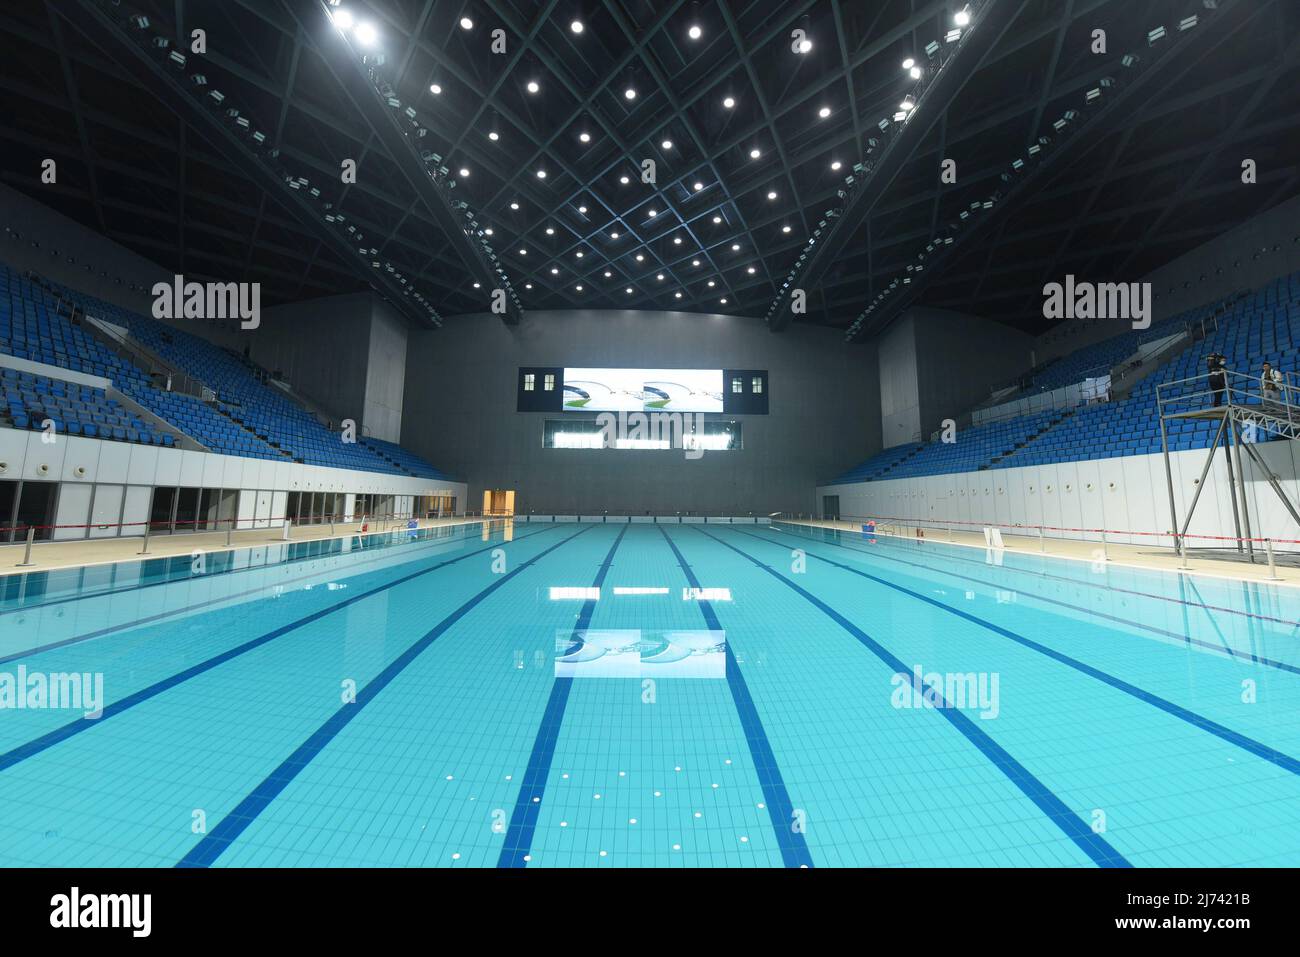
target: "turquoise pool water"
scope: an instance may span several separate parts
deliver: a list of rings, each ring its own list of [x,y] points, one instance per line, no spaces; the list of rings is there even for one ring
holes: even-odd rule
[[[413,866],[484,867],[1296,865],[1300,855],[1300,590],[892,540],[790,525],[497,522],[0,579],[0,805],[0,864],[43,866]]]

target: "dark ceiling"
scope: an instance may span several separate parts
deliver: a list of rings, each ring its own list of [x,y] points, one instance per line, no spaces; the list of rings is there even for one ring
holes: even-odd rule
[[[904,96],[923,89],[899,64],[946,37],[960,4],[925,0],[699,0],[341,0],[355,24],[341,39],[319,0],[64,0],[3,5],[4,180],[170,269],[206,279],[261,281],[266,303],[366,289],[380,261],[442,315],[485,311],[489,301],[466,264],[467,237],[450,228],[341,78],[365,55],[427,131],[418,146],[443,156],[454,198],[471,208],[525,310],[583,306],[764,315],[855,164]],[[943,267],[914,277],[912,298],[1041,331],[1041,286],[1066,271],[1098,279],[1134,279],[1300,190],[1300,5],[1291,0],[1221,1],[1210,11],[1203,0],[1002,0],[971,6],[995,20],[996,40],[983,57],[943,67],[965,71],[951,96],[940,102],[922,96],[911,122],[925,131],[853,229],[827,250],[803,320],[844,328],[964,208],[990,194],[1015,158],[1107,76],[1119,76],[1124,53],[1146,53],[1148,31],[1163,24],[1177,44],[1179,20],[1199,13],[1204,39],[1171,51],[1122,115],[1094,117],[1033,184],[990,215],[979,240],[954,247]],[[366,256],[354,256],[284,185],[258,179],[211,125],[186,114],[165,87],[122,65],[121,37],[87,26],[86,8],[147,15],[151,30],[186,50],[193,28],[206,31],[207,53],[189,62],[279,150],[278,161],[365,235]],[[48,155],[61,160],[57,186],[38,184],[39,162]],[[1239,165],[1246,156],[1259,163],[1258,184],[1242,188]],[[957,161],[957,183],[939,183],[940,159]],[[358,160],[357,183],[339,181],[343,158]],[[641,183],[640,160],[656,161],[657,183]],[[791,50],[795,28],[813,41],[806,53]],[[1107,53],[1089,49],[1096,29],[1107,31]],[[505,53],[489,49],[496,28],[506,31]],[[355,31],[364,21],[376,31],[368,48]]]

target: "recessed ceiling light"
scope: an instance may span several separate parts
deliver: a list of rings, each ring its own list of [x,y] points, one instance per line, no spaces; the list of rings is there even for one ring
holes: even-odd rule
[[[509,207],[513,210],[518,210],[520,205],[516,202],[511,202]]]
[[[741,247],[738,243],[733,243],[731,247],[733,251],[739,251]]]
[[[529,93],[536,94],[540,90],[539,84],[535,81],[529,81],[527,84],[527,89]]]
[[[615,239],[619,238],[619,234],[616,230],[610,233],[610,235],[611,239]]]
[[[673,239],[674,244],[680,245],[682,243],[682,239],[679,235]]]
[[[376,28],[370,22],[362,22],[355,27],[354,35],[358,41],[364,46],[371,46],[378,40],[378,34]]]
[[[527,255],[527,249],[525,248],[520,248],[518,251],[520,255]]]
[[[963,27],[969,24],[970,20],[970,14],[968,10],[964,9],[954,14],[954,22],[958,27]]]
[[[900,105],[900,109],[904,111],[909,111],[914,108],[915,104],[908,96]]]
[[[688,36],[693,40],[698,40],[702,35],[702,28],[697,24],[692,24],[688,30]]]
[[[558,268],[553,267],[550,271],[554,275],[558,275]]]
[[[656,279],[660,281],[664,280],[665,277],[663,273],[659,273],[658,275],[657,273]]]
[[[756,271],[755,267],[751,266],[746,270],[750,274],[754,274]]]
[[[580,250],[576,252],[576,257],[579,258],[583,258],[584,254],[581,250]]]
[[[636,254],[635,258],[637,262],[641,262],[644,261],[644,256],[641,254]]]
[[[486,236],[487,235],[489,236],[493,235],[493,231],[491,227],[487,227],[484,231]]]
[[[632,287],[626,287],[624,292],[630,295],[633,291]]]
[[[833,171],[838,170],[842,167],[842,163],[837,160],[831,161],[830,167]]]
[[[549,235],[554,235],[555,231],[553,227],[547,227],[546,230],[546,234]]]
[[[726,304],[728,300],[727,299],[726,297],[722,297],[720,300],[721,305],[722,304]]]
[[[477,289],[481,287],[481,283],[476,282],[474,283],[473,284],[473,288]]]
[[[902,63],[902,68],[905,70],[911,70],[915,65],[915,59],[911,57],[907,57]]]
[[[575,20],[571,22],[570,27],[571,31],[575,34],[581,34],[584,29],[584,24],[579,20]]]
[[[620,184],[627,185],[629,182],[629,178],[626,176],[620,176]]]
[[[546,171],[543,169],[539,169],[536,174],[537,178],[541,179],[545,179],[547,175]]]
[[[658,214],[655,209],[652,208],[648,210],[648,216],[652,218]]]
[[[699,259],[694,259],[691,264],[695,267],[700,267],[701,263]]]
[[[605,278],[609,278],[613,277],[611,272],[607,270],[603,274]]]
[[[463,16],[459,22],[461,28],[467,31],[473,29],[473,22],[471,18],[467,16]]]
[[[348,10],[340,9],[330,14],[332,22],[341,30],[347,30],[352,26],[353,22],[352,14]]]
[[[830,108],[828,106],[824,106],[819,109],[818,114],[820,118],[825,118],[829,116],[831,112]]]
[[[440,95],[442,92],[442,88],[438,83],[433,83],[430,87],[430,92],[435,95]]]
[[[799,42],[798,51],[799,53],[804,54],[810,52],[813,47],[813,42],[809,39],[806,38]]]
[[[774,191],[769,191],[767,195],[768,200],[775,200],[777,197],[777,193]]]
[[[719,215],[715,215],[712,219],[713,223],[718,224],[722,223],[722,219]]]
[[[625,98],[630,101],[635,99],[637,95],[636,89],[629,87],[625,89],[624,94]]]
[[[694,191],[700,191],[704,188],[702,182],[698,182],[698,181],[693,184]]]
[[[726,96],[723,101],[723,105],[726,109],[730,109],[734,108],[736,102],[734,98],[730,96]]]
[[[682,293],[679,291],[675,293],[675,298],[679,298],[678,299],[682,298]]]
[[[750,157],[753,159],[758,159],[761,154],[760,150],[757,148],[755,148],[750,151]]]
[[[525,289],[531,290],[532,288],[532,284],[530,283],[526,283],[525,285]]]
[[[715,286],[716,285],[714,280],[709,280],[707,284],[711,288]]]
[[[791,227],[789,225],[785,225],[782,229],[783,234],[784,233],[788,233],[791,231]]]
[[[586,206],[579,206],[578,211],[582,214],[586,214],[588,210]]]
[[[499,134],[495,131],[489,131],[488,138],[492,141],[499,141]]]
[[[585,143],[589,142],[591,138],[589,133],[584,131],[585,132],[580,133],[579,138],[581,142]]]
[[[661,148],[665,150],[671,150],[673,146],[673,142],[669,139],[664,139],[661,143]]]
[[[922,75],[922,71],[920,67],[914,66],[908,71],[911,78],[915,79],[919,79]]]
[[[469,170],[467,168],[461,167],[458,172],[460,177],[464,178],[468,178],[470,174]]]

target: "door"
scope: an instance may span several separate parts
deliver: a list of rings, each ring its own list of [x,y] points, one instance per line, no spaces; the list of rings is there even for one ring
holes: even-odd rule
[[[838,495],[823,495],[823,501],[822,516],[824,520],[839,520],[840,516],[840,504]]]

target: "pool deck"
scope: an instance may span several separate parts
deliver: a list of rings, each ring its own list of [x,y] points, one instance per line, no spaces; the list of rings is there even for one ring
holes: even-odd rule
[[[147,555],[140,554],[144,540],[142,536],[33,543],[30,567],[19,567],[25,551],[25,543],[0,546],[0,576],[75,567],[99,565],[192,554],[196,550],[211,553],[270,544],[283,544],[286,540],[281,526],[234,531],[230,536],[230,545],[225,531],[150,535]],[[359,534],[362,522],[295,526],[290,531],[289,543],[349,537]],[[421,528],[478,523],[482,519],[450,516],[442,519],[420,520],[417,525]],[[368,534],[406,527],[404,522],[377,522],[370,519]]]
[[[1295,555],[1277,555],[1276,579],[1271,579],[1263,547],[1257,547],[1255,566],[1244,560],[1225,559],[1198,554],[1194,547],[1190,551],[1186,569],[1180,569],[1181,559],[1168,547],[1106,543],[1107,562],[1113,566],[1178,571],[1197,576],[1300,586],[1300,568],[1294,564]],[[1001,527],[1006,553],[1041,555],[1066,560],[1094,562],[1101,545],[1098,541],[1016,535]],[[925,541],[987,550],[982,531],[953,531],[931,528],[925,530]],[[787,523],[861,533],[861,524],[854,522],[808,519],[783,521]],[[877,531],[876,536],[913,539],[916,533],[913,527],[894,531]]]
[[[285,542],[281,527],[238,530],[231,535],[229,546],[225,531],[151,535],[148,556],[139,555],[144,539],[137,537],[34,543],[31,567],[19,567],[26,547],[22,544],[0,546],[0,577],[21,573],[191,554],[196,549],[210,553]],[[1184,573],[1199,576],[1300,586],[1300,568],[1293,564],[1295,556],[1281,556],[1272,580],[1262,549],[1257,552],[1257,564],[1199,554],[1193,550]],[[1068,560],[1094,562],[1101,543],[1093,541],[1018,535],[1002,530],[1006,552],[1039,555]],[[1114,566],[1179,571],[1180,559],[1168,548],[1108,543],[1106,549],[1109,563]],[[298,542],[351,537],[360,531],[359,521],[329,525],[293,526],[289,541]],[[926,541],[986,549],[982,531],[926,530]],[[784,519],[786,523],[861,533],[861,525],[855,522],[805,519]],[[450,517],[419,521],[419,528],[478,523],[480,518]],[[913,539],[916,531],[912,528],[878,531],[877,536]],[[370,533],[403,527],[399,523],[380,524],[370,521]]]

